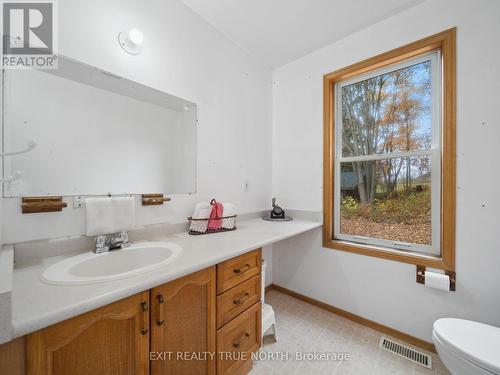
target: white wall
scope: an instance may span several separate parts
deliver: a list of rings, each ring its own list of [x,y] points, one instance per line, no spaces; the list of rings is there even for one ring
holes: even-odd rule
[[[79,1],[59,0],[59,49],[62,54],[197,103],[199,123],[198,134],[197,195],[172,195],[172,202],[160,207],[138,207],[136,223],[141,224],[182,221],[191,214],[195,202],[215,197],[222,201],[235,202],[240,212],[260,210],[268,206],[271,190],[271,72],[261,67],[244,52],[177,0],[151,0],[147,2],[136,0]],[[3,199],[3,226],[5,243],[52,237],[80,235],[84,232],[84,211],[68,207],[61,213],[21,215],[19,199]],[[138,56],[127,55],[119,46],[117,40],[118,32],[139,26],[145,36],[143,53]],[[249,180],[249,192],[244,191],[245,180]],[[127,173],[125,165],[122,171],[109,171],[113,173]]]
[[[3,242],[3,227],[2,223],[3,209],[3,200],[0,196],[0,251],[1,253]],[[3,130],[0,126],[0,152],[2,152],[3,138]],[[3,160],[4,159],[0,158],[0,178],[4,177],[3,176]],[[0,103],[3,103],[3,90],[0,90]],[[3,196],[3,184],[0,183],[0,195]],[[0,72],[0,77],[3,82],[3,72]],[[1,105],[0,109],[2,109]],[[1,52],[0,55],[1,57]]]
[[[457,27],[457,238],[456,255],[457,289],[455,293],[432,290],[415,283],[415,266],[322,248],[320,229],[273,245],[273,279],[274,283],[423,339],[430,341],[433,320],[447,316],[468,318],[500,326],[500,252],[498,248],[498,227],[500,171],[497,152],[500,139],[500,96],[497,91],[500,80],[500,1],[435,0],[428,1],[282,67],[274,71],[273,112],[273,192],[285,207],[310,210],[322,210],[322,78],[324,74],[452,27]]]

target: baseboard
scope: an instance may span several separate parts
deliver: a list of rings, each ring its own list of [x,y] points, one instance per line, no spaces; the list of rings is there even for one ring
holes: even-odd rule
[[[272,284],[268,285],[265,287],[265,293],[267,293],[272,289],[274,288],[274,285]]]
[[[431,352],[436,352],[434,345],[426,341],[386,326],[360,316],[330,305],[312,298],[274,284],[271,284],[265,288],[266,293],[271,290],[275,290],[328,311],[363,325],[411,344]]]

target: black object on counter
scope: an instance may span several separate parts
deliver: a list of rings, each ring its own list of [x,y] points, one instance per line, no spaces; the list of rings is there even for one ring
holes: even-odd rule
[[[290,217],[285,215],[285,211],[280,206],[276,204],[276,198],[272,198],[272,205],[273,209],[270,212],[270,213],[263,217],[264,220],[271,221],[290,221],[294,219]]]

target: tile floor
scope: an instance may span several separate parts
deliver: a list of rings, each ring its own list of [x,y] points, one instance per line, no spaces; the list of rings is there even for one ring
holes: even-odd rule
[[[364,375],[387,374],[424,375],[449,374],[436,355],[432,352],[433,371],[378,348],[381,332],[379,332],[271,289],[266,298],[266,302],[273,306],[276,314],[278,329],[278,342],[274,342],[271,335],[265,337],[262,351],[266,353],[285,352],[289,353],[289,359],[275,360],[260,360],[255,363],[251,375],[300,374],[320,375],[325,374],[347,375],[356,374]],[[341,363],[334,361],[301,361],[294,358],[296,352],[309,352],[350,353],[351,359]]]

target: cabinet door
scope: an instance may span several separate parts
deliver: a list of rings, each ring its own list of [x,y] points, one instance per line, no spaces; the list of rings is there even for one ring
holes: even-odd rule
[[[152,304],[151,317],[151,351],[153,352],[151,366],[152,374],[157,375],[190,375],[215,374],[215,294],[215,266],[171,282],[151,290],[151,300]],[[166,353],[162,358],[155,353]]]
[[[129,374],[144,375],[149,374],[149,292],[144,292],[70,319],[33,333],[27,336],[27,375],[87,375],[91,374],[108,375],[125,375]]]
[[[26,340],[25,336],[23,336],[14,340],[0,345],[0,374],[17,375],[26,375]]]

